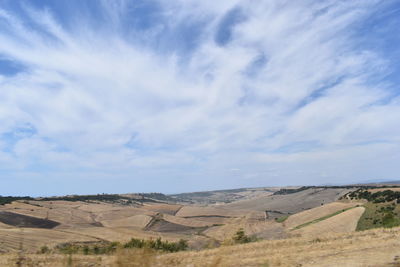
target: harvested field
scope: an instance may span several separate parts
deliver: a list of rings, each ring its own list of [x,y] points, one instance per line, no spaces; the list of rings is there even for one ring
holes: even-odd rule
[[[142,207],[143,209],[148,210],[155,212],[171,215],[175,215],[182,207],[182,205],[164,204],[147,204]]]
[[[95,213],[97,222],[98,221],[113,220],[123,219],[132,216],[138,215],[142,215],[155,216],[157,212],[154,212],[143,209],[131,207],[122,208],[120,207],[115,207],[114,209],[105,211],[103,212]]]
[[[56,221],[63,224],[71,224],[90,225],[96,222],[93,217],[92,213],[85,211],[79,210],[80,204],[75,202],[74,201],[74,205],[68,205],[64,203],[65,201],[54,203],[41,202],[37,202],[29,201],[29,203],[14,202],[11,204],[5,205],[5,207],[0,207],[0,210],[16,213],[23,215]]]
[[[218,216],[195,216],[191,217],[183,217],[189,219],[193,219],[197,221],[203,222],[207,224],[225,224],[230,222],[234,219],[230,217]]]
[[[202,233],[203,234],[211,238],[216,240],[221,241],[231,240],[237,231],[242,227],[246,235],[269,240],[274,239],[278,239],[283,238],[287,236],[284,226],[282,224],[271,221],[250,222],[243,218],[238,218],[236,219],[232,219],[231,222],[223,225],[215,226],[209,228]]]
[[[284,223],[285,226],[290,229],[303,224],[331,214],[341,210],[356,206],[362,203],[350,202],[333,202],[328,204],[304,211],[298,213],[290,216],[288,218]]]
[[[101,224],[105,226],[106,227],[134,227],[143,228],[153,219],[151,216],[145,215],[137,215],[129,217],[115,220],[107,220],[101,221]]]
[[[247,188],[235,189],[221,190],[200,192],[184,193],[174,195],[170,195],[175,199],[182,200],[187,203],[188,202],[192,204],[205,204],[228,203],[240,200],[253,198],[259,196],[267,196],[280,189],[276,187],[262,187],[258,188]]]
[[[287,234],[283,225],[279,223],[277,223],[273,221],[269,221],[265,222],[249,223],[245,224],[243,228],[246,234],[251,236],[253,235],[259,238],[267,240],[281,239],[287,237]]]
[[[28,228],[15,228],[11,229],[0,229],[0,248],[4,251],[14,251],[20,249],[21,244],[24,250],[35,252],[42,246],[45,245],[53,246],[59,243],[65,242],[80,241],[98,241],[98,239],[84,235],[82,235],[55,230]]]
[[[365,209],[364,207],[356,207],[348,210],[339,214],[322,221],[315,223],[309,225],[304,227],[297,230],[291,231],[292,234],[300,234],[312,237],[317,237],[329,233],[347,233],[354,232],[356,229],[358,221],[363,213],[364,213]]]
[[[150,223],[146,228],[147,231],[160,232],[166,232],[177,233],[190,234],[198,232],[199,230],[203,230],[205,228],[200,228],[192,227],[174,223],[169,222],[163,219],[155,219],[154,221],[150,222]]]
[[[338,188],[312,188],[298,192],[284,195],[273,195],[230,203],[224,206],[225,209],[242,210],[270,211],[267,213],[272,219],[287,214],[292,214],[313,208],[333,202],[339,199],[343,195],[351,191],[350,189]]]
[[[188,218],[201,217],[211,217],[209,216],[218,217],[222,217],[226,218],[235,217],[241,217],[247,215],[245,214],[250,212],[249,211],[245,211],[228,209],[225,208],[225,204],[220,206],[185,206],[180,209],[177,213],[176,216]]]
[[[4,223],[5,224],[17,227],[39,228],[50,229],[51,229],[59,225],[60,223],[50,220],[42,219],[30,216],[23,215],[15,213],[4,211],[0,211],[0,222]]]
[[[164,214],[163,217],[163,219],[169,222],[173,223],[187,226],[192,227],[201,227],[210,226],[214,224],[215,223],[198,220],[195,218],[186,218],[168,215]]]

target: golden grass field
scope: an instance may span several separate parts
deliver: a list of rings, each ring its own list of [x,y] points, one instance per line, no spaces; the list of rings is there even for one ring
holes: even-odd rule
[[[265,241],[241,245],[221,247],[221,248],[196,252],[184,252],[173,254],[163,256],[159,258],[159,266],[399,266],[397,265],[389,265],[395,263],[400,256],[400,228],[386,230],[383,229],[352,233],[342,234],[329,234],[322,235],[318,238],[302,237],[297,237],[281,240]]]
[[[112,256],[95,256],[73,255],[70,259],[67,255],[53,254],[40,255],[36,254],[26,254],[22,255],[24,266],[60,267],[65,266],[124,266],[191,266],[195,267],[218,266],[224,267],[233,266],[329,266],[351,267],[356,266],[400,266],[400,227],[391,229],[377,229],[351,233],[331,234],[327,233],[316,238],[305,237],[301,236],[278,240],[263,241],[241,245],[225,246],[218,248],[199,251],[181,252],[169,254],[156,254],[144,251],[121,251]],[[22,257],[15,253],[0,255],[0,267],[16,266],[15,261]]]
[[[325,233],[350,233],[355,231],[357,226],[358,221],[365,209],[364,207],[355,207],[337,215],[321,221],[293,231],[292,234],[300,233],[304,236],[317,237]]]

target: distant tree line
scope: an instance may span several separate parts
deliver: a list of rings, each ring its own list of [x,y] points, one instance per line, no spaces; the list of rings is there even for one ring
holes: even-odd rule
[[[20,197],[16,196],[18,197],[10,196],[0,196],[0,205],[3,205],[11,203],[14,201],[21,200],[33,200],[33,198],[31,197],[26,196]]]
[[[370,202],[377,203],[382,203],[387,202],[396,201],[396,203],[400,204],[400,191],[386,190],[382,191],[378,191],[374,193],[371,192],[363,189],[359,189],[357,190],[347,194],[347,196],[351,199],[365,199]]]

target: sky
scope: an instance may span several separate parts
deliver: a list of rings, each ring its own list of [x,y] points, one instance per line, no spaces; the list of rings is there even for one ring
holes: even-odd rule
[[[259,186],[342,184],[382,180],[400,180],[400,0],[242,0],[197,1],[193,0],[57,0],[0,0],[0,195],[28,195],[39,196],[73,194],[146,192],[170,193]]]

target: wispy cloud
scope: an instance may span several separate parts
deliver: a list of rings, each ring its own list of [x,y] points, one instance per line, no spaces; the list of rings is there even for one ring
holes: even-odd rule
[[[369,1],[248,1],[160,1],[104,1],[96,3],[71,4],[67,9],[57,6],[9,5],[0,10],[0,62],[8,71],[0,72],[0,172],[3,178],[23,182],[30,177],[43,181],[89,179],[124,180],[124,187],[106,187],[102,190],[154,191],[144,179],[163,185],[162,190],[172,191],[253,185],[349,182],[378,178],[397,179],[399,170],[395,162],[399,160],[400,108],[396,85],[386,76],[393,72],[391,55],[359,43],[369,39],[362,25],[371,16],[392,7],[393,2]],[[67,186],[64,191],[56,187],[49,189],[58,192],[89,189]],[[39,188],[26,188],[24,192],[40,192]]]

